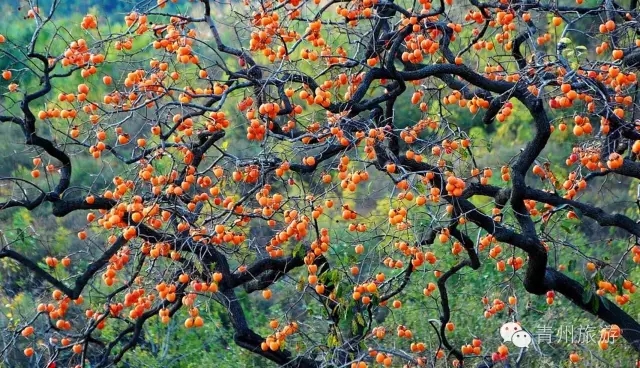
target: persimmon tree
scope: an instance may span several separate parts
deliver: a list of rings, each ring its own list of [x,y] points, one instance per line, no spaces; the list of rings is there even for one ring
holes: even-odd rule
[[[87,220],[73,225],[82,247],[66,254],[33,249],[15,248],[16,239],[4,235],[0,257],[17,265],[44,288],[30,317],[4,327],[2,353],[39,366],[113,366],[144,341],[145,328],[154,320],[196,329],[213,322],[203,306],[214,303],[228,311],[235,344],[279,365],[295,367],[397,365],[415,366],[520,364],[524,352],[502,344],[483,345],[484,336],[454,334],[456,313],[478,316],[482,320],[517,321],[526,297],[552,310],[558,301],[610,326],[601,334],[626,340],[625,349],[640,352],[640,324],[629,310],[636,282],[631,275],[640,259],[638,211],[633,181],[640,178],[640,143],[637,69],[640,62],[637,1],[493,1],[461,0],[247,1],[224,6],[212,2],[175,0],[140,4],[121,20],[88,13],[78,25],[56,21],[61,0],[54,0],[48,7],[23,2],[18,26],[33,30],[27,43],[0,35],[0,55],[10,63],[2,72],[0,121],[23,133],[24,152],[33,162],[23,177],[2,173],[0,212],[43,209],[60,218],[80,213]],[[470,136],[467,118],[486,126],[513,124],[515,114],[530,137],[521,149],[486,166],[479,164],[490,142]],[[506,286],[496,299],[478,289],[477,304],[451,312],[457,285],[477,273],[497,274]],[[265,326],[250,326],[239,298],[283,299],[285,312]],[[571,243],[571,232],[582,225],[595,226],[625,247],[600,258],[588,252],[597,245]],[[631,205],[612,209],[593,199],[618,181],[627,186],[618,196]],[[302,302],[320,310],[320,320],[307,321],[292,311]],[[409,326],[398,322],[405,308],[418,308],[425,317]],[[95,160],[95,172],[77,171],[78,161]],[[567,270],[558,260],[584,268],[583,278]],[[583,358],[576,351],[563,357],[574,364]],[[73,183],[91,177],[91,187]],[[554,147],[563,157],[544,154]]]

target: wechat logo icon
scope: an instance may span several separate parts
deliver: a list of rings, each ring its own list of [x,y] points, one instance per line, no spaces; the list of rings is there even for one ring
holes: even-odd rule
[[[504,341],[508,341],[513,343],[516,347],[525,348],[529,346],[532,342],[532,338],[531,334],[523,329],[518,323],[512,322],[508,322],[501,326],[500,330],[500,334]]]

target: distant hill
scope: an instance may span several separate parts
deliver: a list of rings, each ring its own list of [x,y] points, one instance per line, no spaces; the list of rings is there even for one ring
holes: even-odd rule
[[[62,14],[85,14],[91,12],[99,13],[103,16],[107,17],[114,16],[118,16],[129,12],[134,9],[147,9],[151,6],[156,5],[156,0],[93,0],[89,1],[79,0],[58,0],[58,4],[57,13]],[[26,2],[13,0],[2,5],[3,12],[9,8],[13,8],[16,12],[20,6],[26,6]],[[43,11],[47,11],[51,6],[54,0],[40,0],[38,5]]]

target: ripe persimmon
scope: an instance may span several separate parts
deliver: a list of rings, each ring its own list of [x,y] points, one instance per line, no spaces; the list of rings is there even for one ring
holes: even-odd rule
[[[270,289],[266,289],[262,291],[262,295],[264,299],[268,300],[271,299],[272,295],[272,293]]]
[[[32,326],[27,326],[21,331],[21,335],[26,338],[32,335],[34,331],[34,327]]]
[[[624,54],[623,50],[619,49],[617,49],[612,51],[612,57],[614,60],[618,60],[623,58]]]

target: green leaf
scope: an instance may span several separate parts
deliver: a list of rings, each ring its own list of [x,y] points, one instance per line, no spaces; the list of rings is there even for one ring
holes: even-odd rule
[[[587,51],[587,47],[581,45],[577,45],[576,47],[575,45],[575,49],[579,51]]]
[[[337,300],[338,299],[342,297],[343,297],[344,293],[344,289],[345,290],[347,289],[339,286],[341,285],[339,284],[335,287],[334,291],[336,295]]]
[[[356,320],[359,325],[364,326],[366,324],[364,319],[361,313],[357,313],[356,316]]]
[[[194,260],[193,264],[196,269],[198,272],[199,273],[204,273],[204,267],[202,263],[194,259]]]
[[[352,308],[346,308],[345,319],[346,320],[355,320],[355,316],[354,309]]]
[[[559,42],[560,43],[568,45],[572,43],[571,39],[567,38],[568,37],[564,37],[560,39]]]
[[[573,272],[575,270],[576,266],[576,261],[575,259],[571,259],[568,263],[567,268],[568,272]]]
[[[590,301],[594,294],[592,289],[590,288],[583,290],[582,301],[582,303],[586,304],[587,303]]]
[[[330,334],[327,338],[327,345],[330,347],[337,347],[339,344],[338,340],[334,334]]]
[[[595,285],[597,286],[598,283],[603,280],[603,278],[602,274],[600,270],[598,270],[595,275],[593,279]]]
[[[304,258],[305,254],[306,256],[306,250],[305,252],[304,246],[302,242],[298,242],[295,247],[293,251],[293,255],[298,258]]]
[[[592,301],[592,311],[595,313],[597,313],[599,309],[600,305],[600,298],[593,298]],[[602,303],[605,304],[607,303]]]
[[[614,283],[617,288],[617,291],[618,295],[623,295],[623,290],[624,290],[622,285],[623,285],[624,278],[622,277],[617,277]]]
[[[327,286],[331,286],[337,284],[340,280],[341,279],[340,274],[338,270],[331,270],[321,274],[319,278],[321,282]]]

